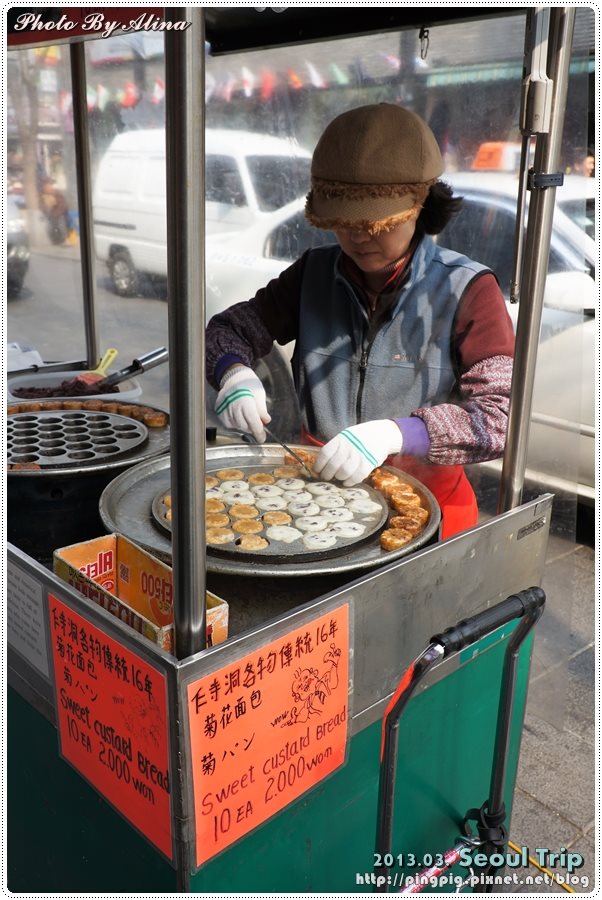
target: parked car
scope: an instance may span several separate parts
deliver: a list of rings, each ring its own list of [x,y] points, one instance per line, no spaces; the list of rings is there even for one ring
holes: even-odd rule
[[[94,184],[93,201],[96,253],[98,259],[107,265],[115,291],[121,295],[135,295],[141,273],[163,278],[167,275],[165,134],[163,129],[123,132],[115,138],[101,160]],[[206,133],[206,196],[205,213],[207,234],[235,233],[264,221],[270,213],[305,193],[308,189],[311,155],[294,142],[261,134],[232,130],[208,129]]]
[[[569,175],[557,194],[535,386],[527,478],[551,490],[577,491],[580,499],[592,504],[595,497],[594,397],[595,319],[596,308],[594,220],[595,214],[595,179]],[[335,236],[309,226],[303,216],[303,200],[296,201],[236,236],[214,235],[206,241],[208,314],[250,297],[309,247],[332,242]],[[444,176],[464,199],[464,208],[438,238],[441,244],[465,253],[493,268],[508,299],[511,276],[517,185],[516,176],[504,173],[468,172]],[[290,374],[282,371],[282,360],[291,357],[292,347],[276,347],[262,365],[269,370],[267,390],[280,378],[290,383]],[[283,406],[280,398],[271,405],[270,414],[285,417],[273,427],[291,428],[292,403]],[[508,302],[509,314],[516,325],[518,307]]]
[[[7,237],[7,288],[9,296],[20,294],[29,265],[30,252],[29,237],[25,220],[21,209],[12,196],[8,194],[6,207],[7,219],[6,233]]]
[[[570,174],[557,190],[535,382],[529,444],[527,480],[555,491],[577,492],[580,501],[593,505],[595,497],[595,351],[597,306],[595,225],[596,179]],[[445,246],[465,253],[491,267],[498,277],[505,296],[509,298],[512,271],[515,218],[518,183],[516,174],[472,172],[445,175],[456,194],[465,197],[461,214],[450,222],[438,239]],[[517,304],[507,304],[515,326],[519,312]]]

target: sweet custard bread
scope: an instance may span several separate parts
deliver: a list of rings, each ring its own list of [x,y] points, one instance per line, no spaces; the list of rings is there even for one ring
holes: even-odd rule
[[[381,533],[380,539],[381,547],[387,551],[394,551],[402,548],[412,540],[414,536],[409,530],[401,528],[389,528]]]

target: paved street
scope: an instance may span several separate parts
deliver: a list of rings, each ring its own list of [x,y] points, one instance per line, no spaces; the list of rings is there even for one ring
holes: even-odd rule
[[[21,294],[8,300],[8,340],[36,348],[45,361],[84,360],[86,356],[81,291],[81,272],[78,247],[48,246],[32,252],[30,265]],[[167,305],[158,288],[153,297],[153,285],[147,284],[146,296],[130,298],[119,297],[108,288],[109,280],[103,267],[99,267],[97,277],[97,320],[99,352],[114,346],[120,351],[115,366],[120,369],[131,363],[133,358],[160,346],[167,346],[168,339],[167,318]],[[146,401],[163,407],[168,405],[169,395],[168,365],[145,372],[143,388]]]
[[[580,517],[579,539],[574,538],[577,528],[577,508],[574,498],[555,498],[543,586],[546,593],[546,608],[536,630],[528,700],[512,819],[509,831],[510,842],[519,847],[527,847],[535,863],[541,858],[534,851],[545,848],[557,854],[562,848],[583,858],[583,865],[574,871],[567,886],[580,894],[593,891],[598,844],[595,836],[596,799],[596,704],[595,649],[596,631],[594,530],[590,515]],[[496,511],[497,487],[472,468],[468,471],[476,490],[484,519]],[[507,887],[506,892],[525,893],[566,893],[566,888],[556,884],[535,883]],[[545,876],[532,861],[526,869],[521,867],[506,871],[524,881],[529,876]],[[566,860],[564,865],[548,866],[549,871],[567,880]]]

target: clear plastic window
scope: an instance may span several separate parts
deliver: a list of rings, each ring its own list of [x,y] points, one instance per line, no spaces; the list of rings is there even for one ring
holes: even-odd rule
[[[249,156],[246,161],[257,198],[259,208],[264,211],[273,211],[304,195],[308,192],[310,184],[310,159],[301,158],[266,155],[264,156]]]
[[[215,202],[240,207],[248,205],[239,168],[235,159],[231,157],[212,155],[206,155],[206,190],[205,194],[207,202]]]

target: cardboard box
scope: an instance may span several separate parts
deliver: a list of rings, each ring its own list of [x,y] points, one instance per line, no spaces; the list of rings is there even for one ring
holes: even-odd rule
[[[112,534],[55,550],[53,564],[55,574],[97,604],[104,608],[141,634],[169,652],[173,652],[174,644],[172,569],[122,535]],[[212,646],[226,641],[228,634],[228,603],[207,591],[207,645]]]

